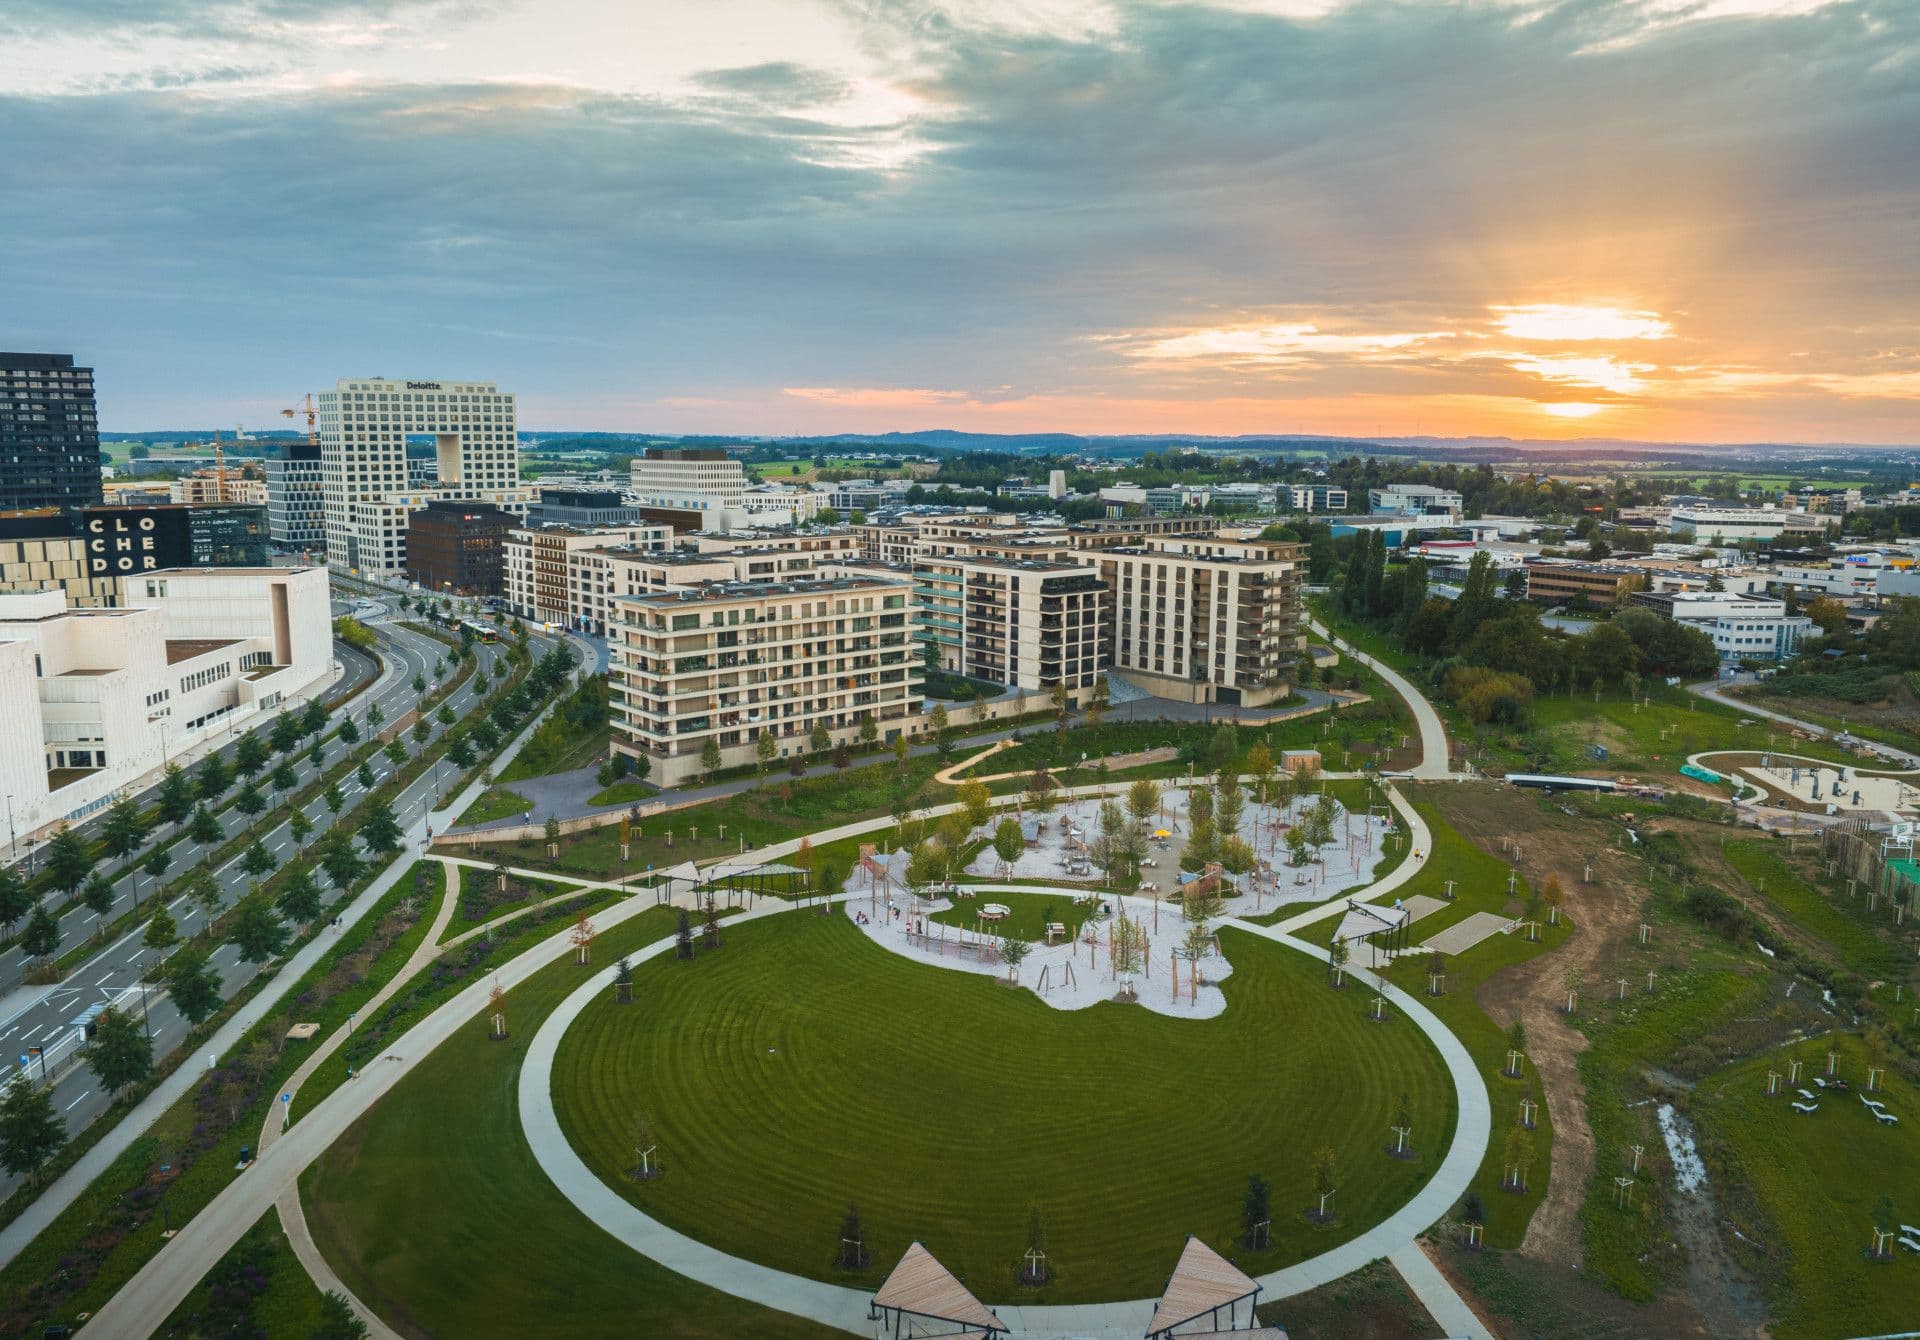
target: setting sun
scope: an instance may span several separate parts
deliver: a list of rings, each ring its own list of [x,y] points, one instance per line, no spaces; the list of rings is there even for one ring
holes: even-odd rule
[[[1540,404],[1539,408],[1545,413],[1556,417],[1567,418],[1588,418],[1611,407],[1607,405],[1590,402],[1549,402]]]

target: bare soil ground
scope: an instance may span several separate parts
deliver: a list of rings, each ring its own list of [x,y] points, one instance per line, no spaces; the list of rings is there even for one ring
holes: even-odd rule
[[[1578,975],[1583,991],[1600,991],[1602,959],[1633,934],[1642,897],[1631,866],[1607,845],[1605,826],[1542,807],[1536,794],[1502,786],[1453,786],[1428,790],[1446,821],[1481,848],[1499,856],[1501,836],[1516,836],[1521,847],[1516,866],[1535,891],[1555,877],[1567,895],[1561,911],[1577,928],[1558,948],[1490,977],[1476,995],[1481,1008],[1504,1029],[1518,1017],[1526,1027],[1529,1057],[1538,1075],[1553,1126],[1548,1193],[1531,1219],[1520,1252],[1549,1264],[1577,1270],[1581,1262],[1580,1205],[1595,1169],[1594,1139],[1586,1115],[1586,1092],[1577,1064],[1588,1040],[1567,1022],[1563,981],[1569,970]],[[1592,882],[1583,878],[1591,862]]]
[[[1498,1340],[1616,1340],[1620,1337],[1720,1337],[1681,1296],[1671,1296],[1646,1304],[1627,1301],[1573,1270],[1531,1258],[1523,1251],[1469,1253],[1454,1244],[1430,1252],[1439,1268],[1465,1296],[1482,1300],[1481,1315],[1488,1319]]]
[[[1426,1340],[1434,1334],[1435,1324],[1392,1267],[1384,1261],[1376,1261],[1332,1283],[1260,1308],[1262,1322],[1283,1327],[1291,1340]]]

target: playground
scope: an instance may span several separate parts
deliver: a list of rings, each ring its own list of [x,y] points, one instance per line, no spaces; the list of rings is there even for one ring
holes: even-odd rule
[[[1873,772],[1795,754],[1772,752],[1751,753],[1712,753],[1695,756],[1690,763],[1725,774],[1732,773],[1766,792],[1773,803],[1830,815],[1862,813],[1899,814],[1920,812],[1920,774]]]

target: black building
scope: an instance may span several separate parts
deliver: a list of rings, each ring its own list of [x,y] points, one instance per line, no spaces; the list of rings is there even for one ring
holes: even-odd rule
[[[168,504],[87,507],[78,512],[79,531],[85,537],[90,577],[119,576],[174,567],[260,567],[268,564],[266,508],[249,504],[186,505]]]
[[[409,515],[406,551],[406,568],[409,579],[430,590],[465,595],[501,595],[504,591],[503,542],[509,530],[519,524],[515,516],[496,506],[473,500],[434,500]]]
[[[75,368],[72,355],[0,352],[0,509],[69,508],[99,503],[102,498],[99,431],[92,368]]]

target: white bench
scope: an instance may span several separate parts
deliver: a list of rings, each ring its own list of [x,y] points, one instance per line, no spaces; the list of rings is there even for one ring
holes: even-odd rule
[[[1817,1103],[1809,1103],[1797,1101],[1791,1104],[1794,1110],[1806,1113],[1812,1113],[1818,1110]]]
[[[1903,1236],[1897,1240],[1901,1246],[1912,1252],[1920,1253],[1920,1241],[1910,1236]]]
[[[1795,1091],[1805,1100],[1811,1102],[1817,1102],[1818,1100],[1814,1092],[1801,1088]]]
[[[1876,1110],[1874,1113],[1875,1118],[1880,1124],[1897,1125],[1899,1121],[1897,1116],[1888,1112]]]

